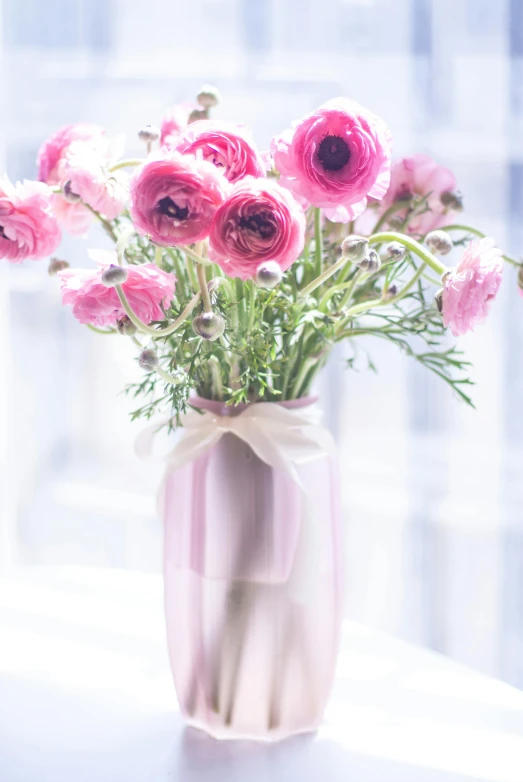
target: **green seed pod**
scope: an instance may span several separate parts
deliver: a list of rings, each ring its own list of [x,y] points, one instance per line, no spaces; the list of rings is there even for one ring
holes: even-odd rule
[[[101,279],[104,286],[110,288],[125,283],[128,277],[127,270],[123,267],[112,264],[103,272]]]

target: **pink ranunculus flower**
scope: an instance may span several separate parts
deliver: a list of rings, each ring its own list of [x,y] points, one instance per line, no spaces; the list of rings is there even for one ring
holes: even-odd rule
[[[406,201],[415,197],[426,198],[427,211],[419,210],[423,213],[410,215],[408,206],[393,213],[390,217],[407,220],[406,229],[409,233],[424,235],[431,231],[451,224],[455,220],[456,212],[442,202],[443,194],[453,194],[456,189],[456,180],[453,173],[447,168],[439,164],[428,155],[420,153],[394,161],[391,170],[391,182],[390,187],[380,205],[380,210],[377,214],[377,218],[397,202]]]
[[[160,146],[169,148],[170,149],[174,147],[182,133],[187,129],[191,112],[200,108],[197,104],[185,103],[176,104],[169,108],[162,117],[160,129]]]
[[[211,230],[209,256],[214,261],[230,276],[245,279],[254,277],[259,266],[266,261],[275,261],[284,272],[299,256],[304,246],[305,216],[302,208],[288,191],[273,180],[248,177],[235,184],[229,197],[218,210]]]
[[[499,289],[503,274],[502,255],[492,239],[484,238],[471,242],[465,250],[457,267],[445,276],[442,298],[442,311],[444,325],[450,328],[454,336],[460,336],[471,330],[478,324],[484,321],[488,314],[491,303]]]
[[[121,171],[110,172],[110,158],[99,150],[88,150],[82,145],[78,145],[68,158],[64,170],[61,184],[63,188],[67,182],[70,191],[80,197],[82,203],[87,205],[110,220],[120,215],[125,208],[128,195],[128,176]]]
[[[61,286],[63,305],[72,305],[72,313],[80,323],[104,327],[114,326],[125,313],[114,287],[108,288],[101,281],[102,273],[112,262],[116,263],[116,254],[106,253],[108,262],[101,263],[98,269],[67,269],[58,273]],[[173,298],[176,280],[174,275],[160,270],[155,264],[150,263],[142,265],[125,267],[129,275],[122,287],[134,312],[145,324],[164,319],[162,307],[168,308]]]
[[[51,200],[52,194],[50,188],[43,182],[25,181],[14,185],[5,177],[0,182],[0,258],[4,258],[13,263],[20,263],[26,259],[38,260],[51,255],[58,247],[61,240],[61,232],[52,210]]]
[[[151,158],[138,169],[131,179],[131,217],[138,231],[149,236],[154,243],[166,246],[191,244],[207,237],[217,209],[227,196],[230,186],[221,172],[212,164],[189,155],[182,155],[175,151],[164,151],[161,155]]]
[[[39,150],[37,158],[38,170],[38,179],[51,185],[55,185],[59,183],[62,177],[64,164],[71,145],[77,142],[93,143],[103,138],[105,131],[102,127],[93,124],[83,123],[77,123],[64,126],[43,142]]]
[[[347,222],[356,218],[365,208],[369,196],[380,200],[388,189],[390,177],[391,133],[383,121],[355,102],[344,98],[336,98],[324,104],[310,115],[296,123],[294,127],[273,140],[271,149],[276,167],[281,175],[280,183],[289,188],[298,199],[304,199],[313,206],[323,208],[327,217],[335,222]]]
[[[232,183],[247,176],[261,177],[265,176],[266,166],[251,137],[249,131],[246,127],[223,121],[205,120],[200,120],[191,124],[176,143],[176,150],[184,154],[192,154],[196,157],[200,156],[220,168],[227,179]]]
[[[53,193],[52,200],[53,211],[61,228],[72,235],[81,237],[86,235],[93,221],[94,216],[82,202],[72,203],[66,201],[62,195],[58,193]]]

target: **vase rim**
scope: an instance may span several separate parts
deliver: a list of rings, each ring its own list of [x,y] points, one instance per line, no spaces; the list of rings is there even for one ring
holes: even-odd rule
[[[242,412],[248,407],[260,403],[258,402],[252,402],[240,403],[236,405],[228,405],[223,401],[207,399],[198,395],[193,395],[188,402],[194,407],[201,409],[207,410],[216,415],[224,416],[229,415],[237,415]],[[307,396],[296,399],[266,402],[264,404],[273,404],[281,406],[287,409],[298,409],[307,407],[317,402],[318,396]]]

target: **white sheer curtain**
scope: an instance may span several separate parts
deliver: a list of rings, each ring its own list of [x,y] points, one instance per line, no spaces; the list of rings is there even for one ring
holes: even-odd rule
[[[523,5],[517,0],[319,0],[152,0],[145,4],[136,0],[2,0],[0,160],[12,178],[35,177],[35,154],[41,139],[63,123],[86,119],[106,125],[111,133],[127,132],[129,152],[140,152],[133,132],[146,122],[157,122],[165,105],[191,97],[204,81],[218,84],[224,100],[215,115],[250,123],[261,145],[292,121],[334,94],[351,95],[387,119],[394,133],[396,155],[426,151],[456,172],[470,222],[484,226],[503,247],[517,256],[523,246]],[[521,470],[523,435],[523,303],[510,273],[488,325],[461,343],[474,363],[476,411],[465,409],[441,383],[383,344],[366,344],[380,373],[343,371],[343,351],[337,351],[325,375],[322,395],[328,419],[341,445],[347,525],[347,612],[349,616],[420,642],[523,686],[523,559]],[[117,393],[136,371],[131,352],[119,338],[105,339],[84,331],[60,306],[55,281],[49,279],[42,264],[5,268],[0,270],[0,409],[1,535],[4,560],[29,563],[75,562],[148,569],[160,567],[160,532],[154,509],[155,468],[142,466],[132,455],[132,441],[138,427],[128,423],[129,400]],[[60,254],[76,265],[86,262],[86,243],[67,239]],[[94,231],[89,246],[104,240]]]

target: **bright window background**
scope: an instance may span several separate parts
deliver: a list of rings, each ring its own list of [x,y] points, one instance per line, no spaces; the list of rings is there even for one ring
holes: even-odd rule
[[[2,31],[0,47],[0,166],[12,179],[35,176],[35,156],[41,140],[64,123],[86,120],[106,125],[110,134],[128,133],[128,153],[141,153],[134,132],[146,122],[158,123],[165,106],[192,97],[204,81],[217,84],[224,100],[214,115],[250,123],[262,148],[273,135],[326,99],[341,94],[352,96],[385,118],[394,132],[396,155],[426,151],[454,170],[465,199],[467,220],[487,230],[514,256],[523,251],[523,3],[516,0],[160,0],[0,0]],[[341,446],[346,523],[347,615],[425,645],[523,687],[523,304],[510,272],[489,324],[461,343],[474,365],[476,411],[465,409],[444,386],[386,345],[366,343],[380,374],[344,372],[342,351],[335,354],[323,380],[322,405]],[[159,468],[140,464],[133,455],[132,441],[140,426],[128,423],[129,402],[117,392],[137,373],[130,349],[123,339],[98,337],[79,326],[60,305],[57,287],[40,262],[17,267],[0,264],[0,556],[3,567],[16,563],[78,563],[151,570],[160,569],[161,536],[153,499]],[[94,229],[88,243],[67,238],[59,254],[77,266],[87,263],[86,247],[103,245],[103,237]]]

